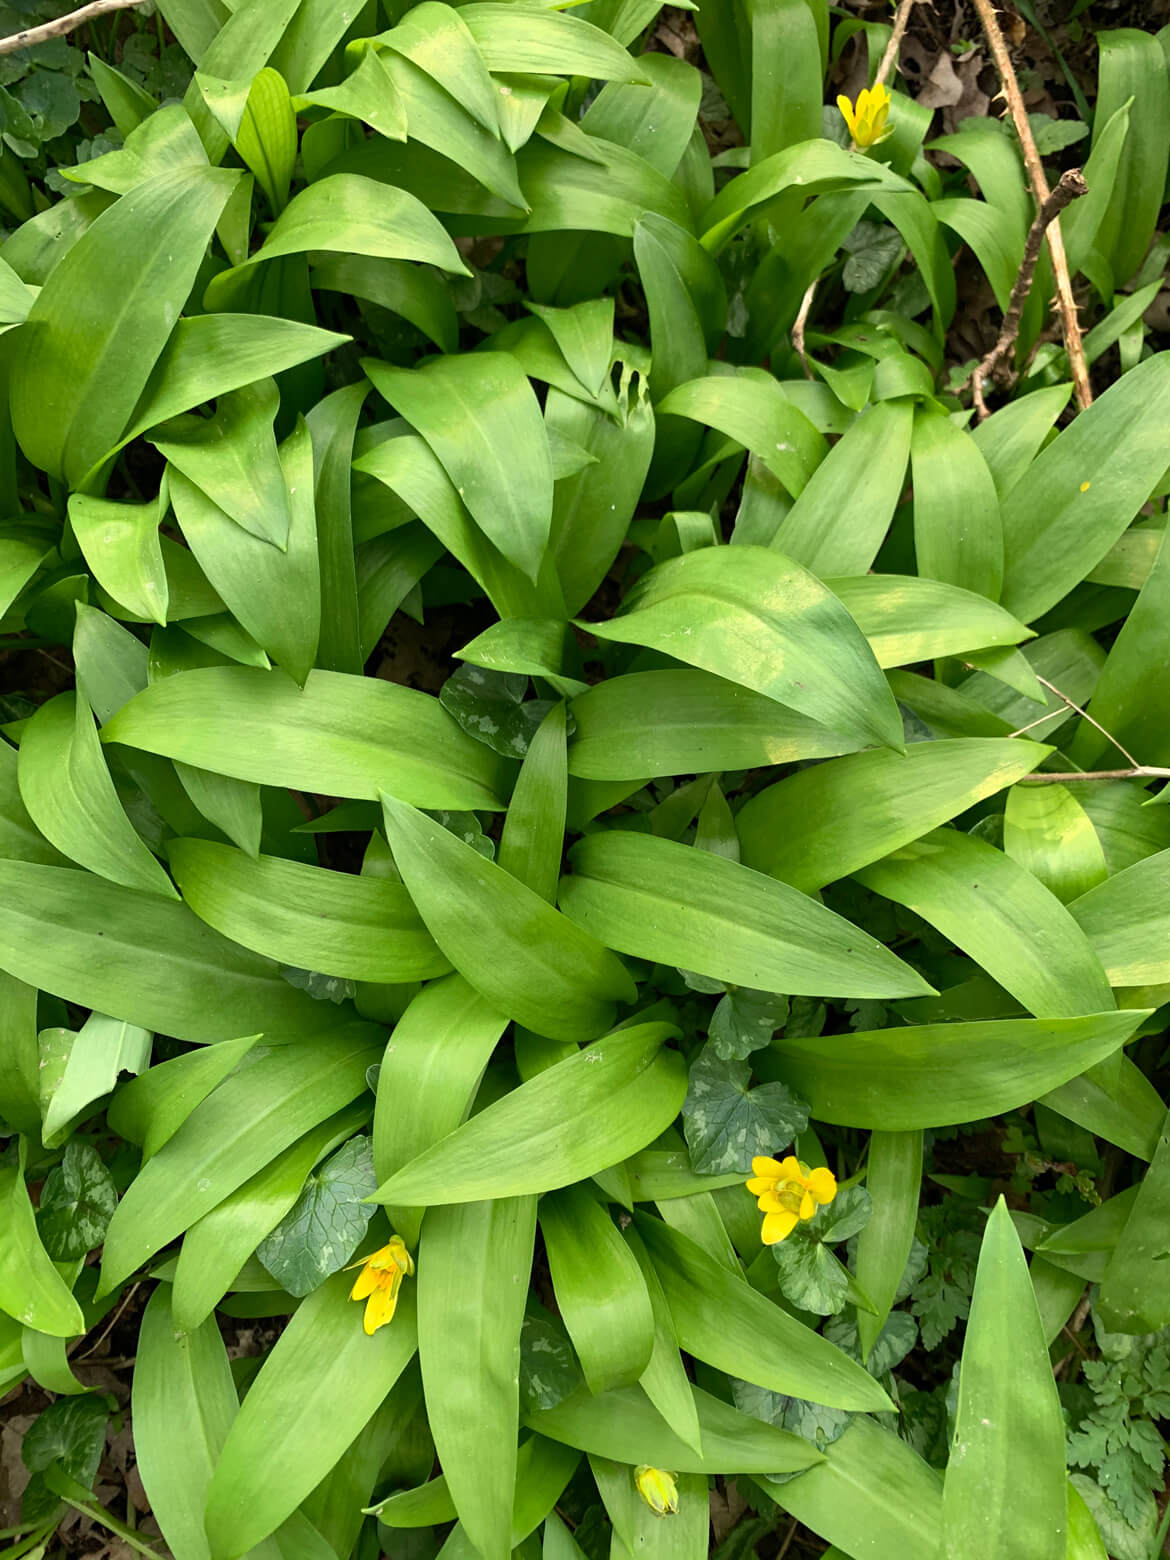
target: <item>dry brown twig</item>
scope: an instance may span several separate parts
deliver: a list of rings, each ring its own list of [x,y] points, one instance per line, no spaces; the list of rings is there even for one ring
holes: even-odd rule
[[[907,28],[910,13],[918,0],[899,0],[891,35],[883,54],[874,79],[874,86],[884,85],[896,64],[901,44]]]
[[[1028,234],[1022,264],[1013,288],[996,343],[969,376],[978,417],[981,422],[989,415],[983,393],[983,385],[1000,371],[1017,339],[1024,306],[1029,294],[1045,233],[1068,204],[1087,193],[1088,187],[1080,168],[1064,172],[1057,185],[1039,207]]]
[[[992,0],[973,0],[989,45],[1020,145],[1029,181],[1038,206],[1041,210],[1051,194],[1032,132],[1019,86]],[[1083,410],[1092,404],[1092,393],[1074,296],[1058,218],[1051,221],[1045,230],[1052,261],[1064,342],[1073,378],[1078,406]]]
[[[11,53],[62,37],[84,24],[110,12],[139,5],[144,0],[92,0],[89,4],[52,21],[0,38],[0,55]]]

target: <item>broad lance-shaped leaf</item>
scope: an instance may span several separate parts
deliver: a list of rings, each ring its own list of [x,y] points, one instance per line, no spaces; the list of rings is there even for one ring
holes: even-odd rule
[[[553,503],[553,475],[547,435],[534,390],[515,360],[507,353],[480,352],[437,358],[419,370],[402,369],[367,358],[362,366],[380,393],[419,432],[436,455],[474,520],[505,556],[535,582],[549,537]]]
[[[405,887],[390,879],[344,873],[264,854],[254,859],[228,846],[197,839],[175,839],[168,846],[168,857],[185,901],[200,918],[233,941],[286,965],[352,980],[402,983],[444,974],[450,966],[423,925]]]
[[[960,740],[912,743],[903,755],[888,751],[857,753],[798,772],[756,794],[735,816],[745,863],[809,893],[851,873],[915,839],[1034,770],[1052,749],[1019,739],[997,741],[969,738]]]
[[[990,647],[1012,645],[1030,637],[1027,626],[1002,607],[980,595],[940,581],[905,575],[868,574],[826,579],[825,584],[839,598],[863,632],[880,667],[889,668],[940,656],[957,655]]]
[[[245,531],[283,551],[288,543],[291,514],[290,500],[280,464],[274,426],[281,398],[275,380],[266,379],[219,397],[213,417],[182,416],[158,428],[149,441],[205,498]]]
[[[240,666],[219,666],[181,672],[153,684],[128,702],[103,729],[103,738],[242,779],[341,797],[375,800],[389,784],[397,795],[427,808],[498,808],[508,767],[488,748],[465,735],[434,696],[378,679],[314,670],[302,690],[285,673]]]
[[[1125,1332],[1156,1332],[1170,1323],[1170,1287],[1166,1280],[1165,1267],[1170,1245],[1170,1117],[1163,1123],[1154,1157],[1138,1189],[1134,1204],[1119,1237],[1099,1292],[1098,1310],[1102,1323],[1110,1329]]]
[[[429,1426],[460,1521],[479,1553],[489,1560],[506,1560],[510,1554],[519,1418],[518,1355],[536,1225],[536,1197],[529,1196],[491,1201],[471,1201],[430,1210],[424,1223],[418,1261],[419,1349]]]
[[[205,1522],[213,1560],[235,1560],[273,1533],[323,1479],[373,1415],[417,1351],[415,1285],[405,1282],[392,1323],[367,1336],[362,1330],[360,1310],[348,1299],[353,1280],[351,1274],[337,1273],[304,1300],[254,1380],[227,1437],[209,1488]]]
[[[16,1320],[52,1336],[66,1338],[80,1335],[86,1329],[81,1308],[43,1246],[25,1180],[26,1139],[20,1138],[20,1151],[14,1162],[0,1167],[0,1309]]]
[[[1104,1012],[1072,1018],[1018,1019],[915,1026],[813,1038],[777,1037],[770,1049],[755,1056],[756,1071],[763,1077],[780,1079],[808,1100],[814,1120],[886,1131],[907,1131],[982,1119],[1022,1106],[1117,1053],[1148,1015],[1148,1010]]]
[[[680,1473],[761,1473],[796,1472],[815,1466],[824,1459],[812,1442],[743,1414],[726,1402],[692,1387],[703,1449],[701,1454],[679,1437],[651,1403],[641,1387],[629,1387],[594,1396],[584,1385],[552,1409],[527,1412],[523,1422],[542,1436],[634,1467],[644,1457],[654,1466]]]
[[[868,1358],[884,1326],[910,1256],[917,1222],[922,1177],[923,1137],[921,1132],[874,1131],[870,1134],[866,1188],[870,1193],[872,1212],[868,1222],[859,1233],[855,1266],[858,1283],[875,1305],[876,1313],[857,1310],[858,1333],[864,1359]]]
[[[40,832],[63,853],[100,876],[125,887],[172,899],[177,895],[165,872],[137,833],[123,809],[110,774],[89,705],[80,691],[59,694],[36,710],[23,733],[18,762],[18,777],[22,801]]]
[[[557,1306],[592,1391],[600,1392],[637,1383],[649,1365],[654,1341],[654,1320],[647,1288],[636,1260],[613,1223],[609,1212],[580,1184],[546,1194],[540,1205],[540,1220]]]
[[[1157,985],[1170,980],[1170,850],[1163,850],[1137,862],[1071,902],[1069,909],[1105,968],[1112,983],[1117,986]]]
[[[76,485],[119,439],[185,304],[213,231],[240,175],[225,169],[187,167],[145,182],[106,209],[56,265],[17,336],[11,387],[12,424],[19,444],[34,466]]]
[[[571,703],[575,729],[569,745],[569,773],[582,779],[606,781],[777,765],[853,752],[866,739],[836,734],[807,715],[784,708],[772,699],[710,673],[687,667],[614,676],[588,689]]]
[[[658,1219],[638,1213],[635,1223],[662,1283],[680,1347],[719,1370],[777,1392],[847,1409],[882,1412],[889,1402],[884,1390],[864,1368],[738,1276],[717,1265],[697,1242]]]
[[[867,1417],[855,1418],[839,1439],[826,1448],[825,1459],[801,1478],[780,1483],[762,1479],[762,1488],[803,1525],[840,1548],[829,1551],[829,1556],[869,1556],[876,1560],[897,1556],[901,1560],[938,1560],[941,1523],[942,1483],[936,1471],[898,1435]]]
[[[275,1047],[241,1071],[228,1078],[196,1108],[135,1178],[112,1219],[103,1250],[101,1289],[107,1293],[307,1131],[357,1097],[365,1090],[366,1071],[380,1056],[379,1033],[372,1025],[353,1024],[336,1034],[315,1036],[296,1045]]]
[[[651,1142],[675,1120],[686,1092],[686,1069],[678,1053],[662,1047],[675,1032],[667,1023],[642,1023],[618,1030],[550,1067],[494,1103],[416,1157],[377,1188],[377,1202],[426,1206],[547,1191],[584,1179],[623,1160]]]
[[[711,375],[683,383],[669,391],[656,409],[659,415],[685,418],[719,431],[757,456],[791,496],[798,497],[829,452],[825,438],[772,376],[757,370],[733,375]]]
[[[855,874],[865,886],[913,910],[950,938],[1032,1013],[1045,1017],[1104,1012],[1115,1004],[1109,981],[1091,946],[1069,911],[1024,868],[983,840],[945,827],[907,845]]]
[[[0,967],[31,985],[75,1003],[184,1040],[207,1043],[259,1031],[284,1039],[319,1033],[344,1021],[344,1012],[313,999],[281,979],[277,964],[240,948],[205,925],[186,905],[117,885],[82,871],[15,861],[0,861]]]
[[[569,854],[573,873],[561,881],[560,900],[566,914],[618,951],[761,990],[813,995],[829,992],[841,996],[922,995],[931,989],[916,972],[858,928],[806,895],[726,858],[651,835],[617,830],[602,830],[579,841]]]
[[[540,896],[438,823],[401,801],[382,795],[386,831],[400,872],[426,926],[452,964],[493,1006],[537,1032],[562,1040],[587,1041],[609,1026],[615,1001],[633,1002],[637,989],[619,959],[599,942],[546,903]]]
[[[1062,1410],[1026,1261],[1008,1209],[1000,1196],[987,1224],[980,1254],[960,1370],[955,1429],[944,1484],[942,1553],[946,1560],[984,1560],[992,1554],[1005,1560],[1065,1560],[1065,1434]]]
[[[455,1130],[465,1119],[489,1059],[508,1022],[458,974],[427,983],[409,1003],[393,1031],[379,1070],[373,1132],[374,1167],[380,1180],[386,1180],[428,1148]],[[391,1224],[411,1247],[417,1241],[423,1210],[391,1204],[387,1211]],[[408,1112],[400,1108],[403,1098],[412,1101]]]
[[[1132,522],[1165,468],[1164,430],[1170,411],[1170,353],[1161,351],[1124,375],[1040,453],[1003,502],[1005,568],[1002,604],[1022,620],[1031,621],[1049,609],[1089,573]]]
[[[902,722],[891,693],[858,626],[835,596],[810,573],[770,549],[743,546],[705,548],[662,563],[642,578],[627,597],[623,615],[606,623],[581,625],[600,638],[646,646],[750,688],[825,723],[834,730],[902,750]]]
[[[234,270],[222,272],[210,283],[204,302],[209,309],[231,307],[230,300],[252,266],[282,256],[331,251],[420,262],[454,274],[468,274],[448,232],[422,202],[408,192],[355,173],[337,173],[311,183],[291,200],[259,248]]]

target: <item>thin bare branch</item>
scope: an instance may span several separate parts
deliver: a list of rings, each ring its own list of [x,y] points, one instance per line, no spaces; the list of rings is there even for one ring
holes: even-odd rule
[[[1067,707],[1087,720],[1110,744],[1118,750],[1131,766],[1138,768],[1142,767],[1134,755],[1084,708],[1073,700],[1053,683],[1037,673],[1036,678],[1041,685],[1057,696]]]
[[[1030,292],[1045,233],[1066,206],[1087,193],[1088,186],[1080,169],[1065,171],[1055,188],[1039,207],[1028,234],[1022,263],[1013,287],[997,341],[970,375],[975,406],[980,422],[989,415],[983,393],[984,383],[995,378],[1005,364],[1018,337],[1024,306]]]
[[[1019,86],[992,0],[973,0],[988,42],[1020,144],[1030,184],[1038,207],[1042,207],[1050,193]],[[1045,230],[1052,261],[1064,342],[1075,386],[1077,402],[1082,410],[1092,404],[1092,393],[1074,296],[1058,217]]]
[[[89,4],[52,21],[0,38],[0,55],[8,54],[62,37],[88,22],[111,12],[139,5],[144,0],[92,0]]]
[[[1134,778],[1153,779],[1170,779],[1170,768],[1145,765],[1135,765],[1131,767],[1107,770],[1065,772],[1036,772],[1023,777],[1019,784],[1043,784],[1085,782]]]
[[[890,38],[884,51],[875,76],[874,85],[884,85],[887,81],[897,63],[900,47],[907,28],[910,13],[917,0],[899,0]]]
[[[791,334],[792,344],[800,359],[806,378],[812,380],[814,376],[807,358],[805,342],[805,330],[819,280],[815,278],[805,291]]]

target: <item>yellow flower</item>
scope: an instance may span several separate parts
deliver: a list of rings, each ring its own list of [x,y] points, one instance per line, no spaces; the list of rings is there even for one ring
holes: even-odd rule
[[[414,1275],[414,1263],[401,1237],[394,1235],[386,1245],[359,1262],[350,1265],[362,1269],[350,1292],[350,1300],[366,1301],[363,1323],[365,1334],[370,1335],[393,1319],[403,1276]]]
[[[871,89],[862,89],[854,106],[844,94],[837,97],[837,105],[850,131],[854,146],[859,149],[867,149],[885,140],[893,131],[887,124],[891,103],[891,95],[884,85],[878,85]]]
[[[647,1465],[639,1465],[634,1472],[635,1483],[639,1494],[656,1516],[661,1517],[678,1512],[678,1495],[675,1474]]]
[[[765,1214],[761,1235],[764,1243],[770,1245],[785,1240],[800,1221],[812,1220],[819,1206],[831,1203],[837,1194],[837,1183],[833,1173],[826,1168],[813,1169],[790,1154],[782,1162],[766,1157],[752,1158],[753,1177],[746,1182],[747,1188],[758,1199],[758,1207]]]

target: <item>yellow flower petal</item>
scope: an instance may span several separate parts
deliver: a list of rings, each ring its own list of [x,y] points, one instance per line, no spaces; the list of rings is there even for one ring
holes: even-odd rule
[[[811,1193],[805,1189],[801,1199],[799,1211],[799,1218],[803,1221],[810,1220],[815,1214],[817,1205]]]
[[[796,1157],[789,1155],[782,1162],[780,1180],[801,1181],[806,1169]]]
[[[764,1244],[771,1245],[784,1240],[790,1234],[799,1221],[798,1215],[788,1210],[766,1214],[762,1225],[761,1237]]]
[[[819,1167],[811,1171],[807,1181],[808,1189],[819,1204],[826,1205],[832,1202],[837,1192],[837,1184],[836,1179],[832,1172],[824,1167]]]
[[[371,1337],[377,1329],[391,1321],[397,1308],[398,1284],[387,1284],[375,1289],[367,1301],[363,1321],[364,1332]]]
[[[851,136],[856,136],[857,119],[853,105],[845,95],[839,95],[836,100],[837,106],[849,129]]]
[[[766,1178],[774,1180],[783,1173],[781,1164],[773,1158],[762,1156],[755,1156],[752,1161],[752,1168],[753,1176]]]
[[[366,1299],[379,1285],[379,1275],[367,1265],[363,1265],[363,1269],[356,1279],[350,1292],[350,1299],[356,1301]]]

